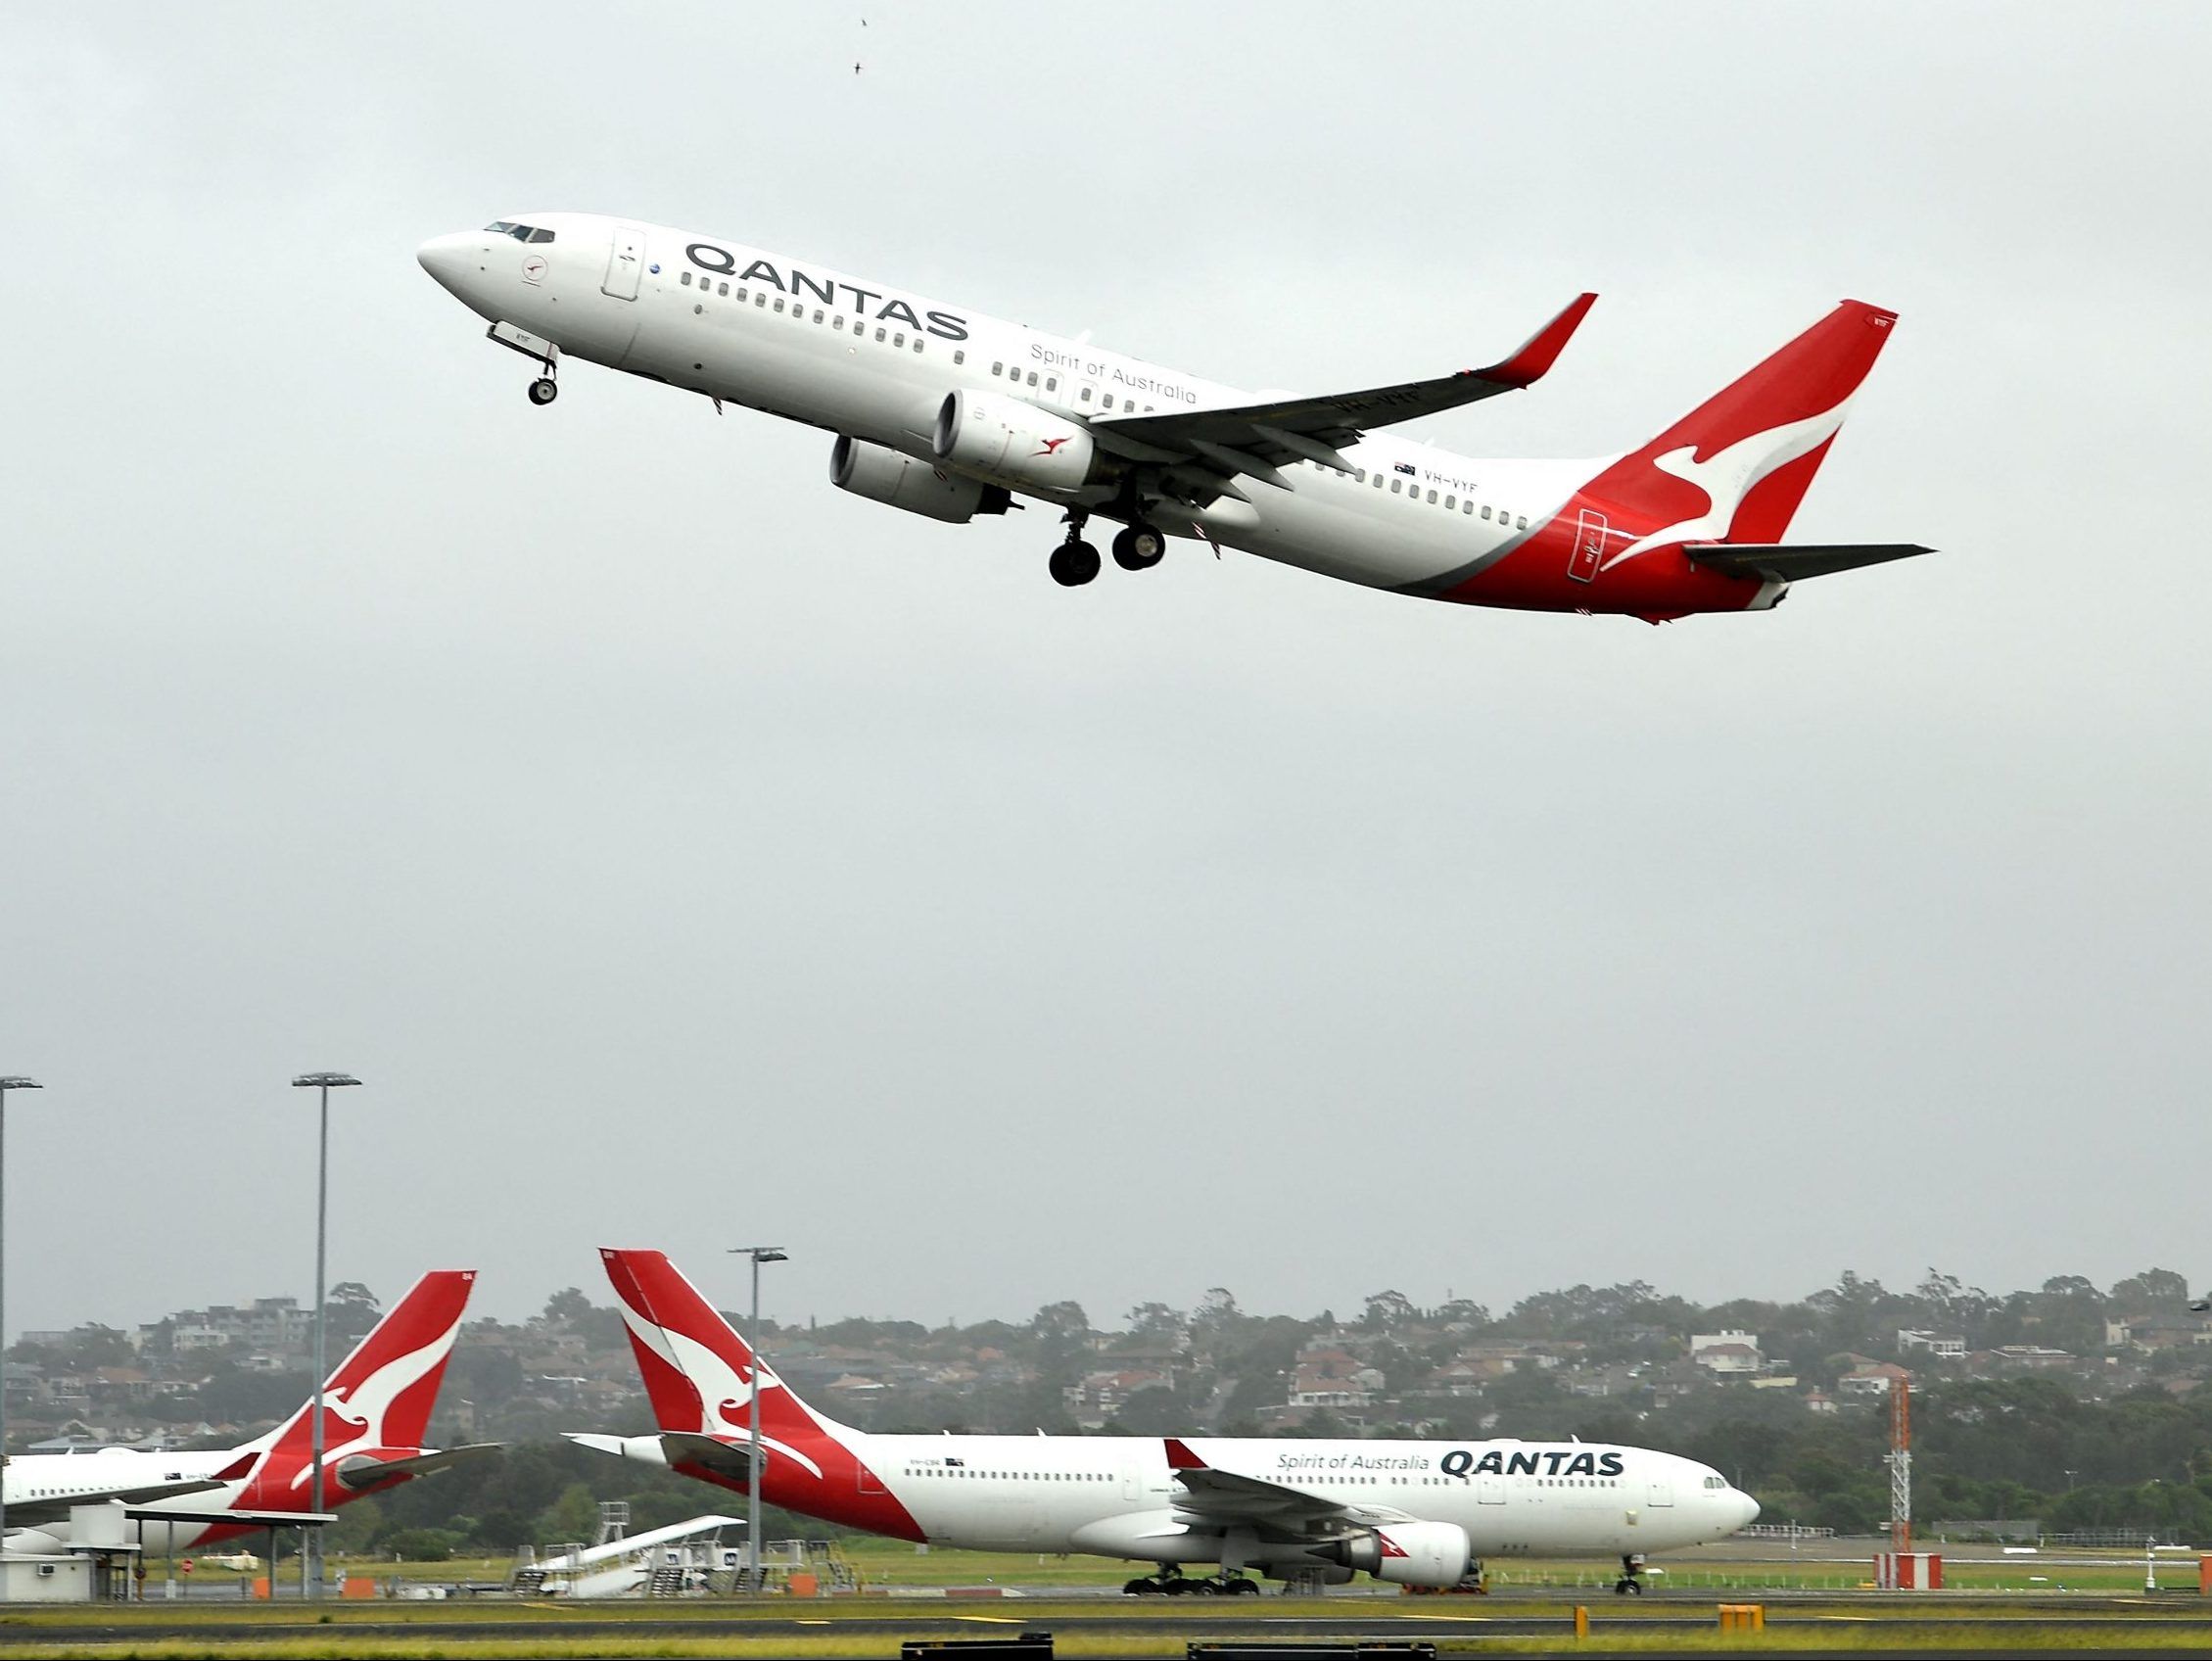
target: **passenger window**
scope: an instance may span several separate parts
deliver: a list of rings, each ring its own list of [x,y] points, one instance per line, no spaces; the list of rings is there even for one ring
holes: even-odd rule
[[[1444,497],[1443,505],[1447,511],[1452,510],[1456,507],[1456,500],[1454,495],[1448,494]]]
[[[842,314],[837,314],[833,319],[832,325],[835,330],[842,331],[845,325],[845,320]]]
[[[1472,515],[1475,509],[1476,505],[1472,498],[1467,498],[1462,505],[1462,511],[1466,514]]]
[[[1032,370],[1027,372],[1026,379],[1026,385],[1033,387],[1038,385],[1039,377],[1036,371]]]
[[[1483,504],[1481,510],[1481,518],[1486,521],[1491,518],[1491,507],[1487,504]]]
[[[877,326],[874,331],[873,337],[876,342],[881,343],[885,341],[887,331],[883,326]]]
[[[740,284],[735,291],[734,297],[737,302],[744,303],[748,297],[748,290],[744,285]]]
[[[1102,408],[1111,410],[1114,406],[1114,400],[1112,394],[1103,395],[1102,402]]]
[[[1431,488],[1426,494],[1426,498],[1429,503],[1434,504],[1437,501],[1437,492]]]
[[[1045,383],[1045,390],[1049,392],[1057,390],[1057,377],[1048,377]]]
[[[1378,472],[1373,477],[1373,482],[1374,488],[1381,490],[1385,484],[1384,476]]]
[[[777,296],[773,305],[773,310],[779,314],[785,312],[786,305],[784,298]]]
[[[1153,412],[1154,407],[1147,403],[1144,407],[1145,412]]]
[[[895,334],[892,343],[896,349],[904,349],[907,339],[902,331]]]
[[[681,275],[680,282],[682,286],[690,286],[693,280],[693,275],[689,270],[685,270]]]
[[[765,307],[767,300],[767,291],[760,291],[755,293],[753,303],[758,307]]]
[[[1516,519],[1515,528],[1519,530],[1524,530],[1528,529],[1528,522],[1526,516],[1521,516]]]
[[[1090,402],[1092,399],[1092,389],[1085,387],[1080,390],[1079,399],[1080,402]]]
[[[998,377],[1002,375],[1004,366],[1002,361],[994,361],[991,368],[991,373],[994,377]]]
[[[918,355],[922,353],[924,348],[924,338],[918,335],[913,342],[913,351]]]
[[[825,313],[822,309],[818,308],[813,312],[813,320],[816,325],[822,324],[824,318]]]
[[[723,297],[728,297],[729,290],[729,285],[726,281],[717,285],[718,296]]]
[[[953,359],[956,365],[965,364],[965,349],[956,349]]]
[[[1402,478],[1393,477],[1390,482],[1390,488],[1391,494],[1398,494],[1402,493],[1403,482]]]

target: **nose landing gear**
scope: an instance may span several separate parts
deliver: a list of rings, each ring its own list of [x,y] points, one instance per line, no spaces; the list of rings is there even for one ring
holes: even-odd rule
[[[1626,1553],[1622,1557],[1623,1573],[1614,1588],[1615,1595],[1642,1595],[1646,1589],[1642,1578],[1645,1561],[1643,1553]]]
[[[557,382],[549,375],[536,378],[530,385],[528,395],[533,404],[541,406],[551,403],[557,396]]]

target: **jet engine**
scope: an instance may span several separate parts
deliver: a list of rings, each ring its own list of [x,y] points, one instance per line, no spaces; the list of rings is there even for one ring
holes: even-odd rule
[[[1426,1521],[1376,1526],[1368,1535],[1339,1543],[1335,1552],[1347,1567],[1362,1570],[1380,1580],[1393,1584],[1447,1589],[1458,1584],[1469,1571],[1473,1558],[1471,1539],[1464,1529],[1454,1524]]]
[[[947,396],[939,409],[932,440],[936,456],[954,466],[1014,487],[1073,490],[1093,481],[1099,456],[1092,435],[1080,424],[1016,399],[984,391],[962,389]]]
[[[6,1548],[8,1552],[34,1555],[64,1556],[69,1551],[69,1542],[60,1537],[38,1529],[8,1529],[6,1537]]]
[[[895,450],[841,434],[833,446],[830,470],[833,483],[839,488],[871,499],[950,523],[966,523],[975,513],[1005,513],[1010,499],[1008,491],[943,470]]]

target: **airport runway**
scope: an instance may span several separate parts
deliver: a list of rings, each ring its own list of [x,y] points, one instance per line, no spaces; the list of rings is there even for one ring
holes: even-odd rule
[[[0,1624],[0,1651],[26,1646],[229,1642],[309,1637],[518,1645],[556,1638],[571,1661],[578,1642],[607,1641],[610,1649],[660,1639],[729,1639],[752,1661],[775,1661],[774,1642],[848,1638],[881,1640],[858,1647],[892,1660],[909,1639],[1010,1638],[1028,1629],[1051,1631],[1059,1656],[1077,1658],[1104,1652],[1109,1639],[1151,1638],[1173,1650],[1190,1641],[1342,1644],[1354,1641],[1480,1644],[1483,1656],[1518,1655],[1514,1637],[1564,1637],[1572,1633],[1572,1604],[1564,1600],[1553,1610],[1485,1614],[1471,1610],[1362,1609],[1272,1615],[1262,1608],[1182,1610],[1153,1604],[1107,1606],[1092,1611],[985,1612],[943,1604],[826,1615],[769,1613],[724,1606],[602,1618],[575,1605],[477,1609],[467,1618],[427,1610],[414,1618],[347,1609],[335,1630],[303,1609],[170,1619],[162,1610],[119,1618],[111,1611],[87,1609],[80,1620],[49,1607],[35,1625]],[[1949,1653],[2212,1656],[2212,1624],[2198,1600],[2039,1596],[2025,1607],[1994,1611],[1980,1598],[1970,1608],[1885,1597],[1839,1615],[1835,1600],[1794,1610],[1782,1599],[1765,1598],[1767,1631],[1787,1633],[1792,1656],[1848,1655],[1861,1661],[1930,1653],[1907,1645],[1796,1648],[1817,1631],[1860,1633],[1888,1622],[1956,1625]],[[1585,1658],[1651,1654],[1634,1647],[1636,1634],[1681,1639],[1712,1632],[1716,1644],[1668,1648],[1674,1655],[1742,1655],[1746,1644],[1720,1640],[1713,1600],[1683,1598],[1678,1605],[1607,1616],[1617,1605],[1589,1603],[1593,1633],[1574,1653]],[[2042,1651],[2004,1638],[2007,1628],[2062,1636],[2057,1645]],[[2122,1632],[2154,1640],[2153,1652],[2128,1644]],[[2203,1641],[2173,1643],[2185,1628]],[[2095,1643],[2100,1631],[2117,1640],[2109,1647]]]

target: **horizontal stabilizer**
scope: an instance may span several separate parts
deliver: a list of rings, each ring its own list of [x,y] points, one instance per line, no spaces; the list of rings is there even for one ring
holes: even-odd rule
[[[685,1465],[696,1467],[728,1480],[742,1483],[749,1481],[751,1470],[750,1443],[734,1445],[705,1433],[662,1432],[660,1439],[665,1457],[671,1467]]]
[[[394,1480],[429,1474],[463,1460],[498,1451],[502,1445],[484,1443],[392,1458],[378,1458],[365,1455],[341,1461],[334,1469],[335,1478],[341,1486],[351,1492],[358,1493]]]
[[[1682,549],[1694,563],[1725,574],[1784,582],[1810,578],[1927,553],[1935,550],[1919,545],[1811,545],[1689,544]]]

